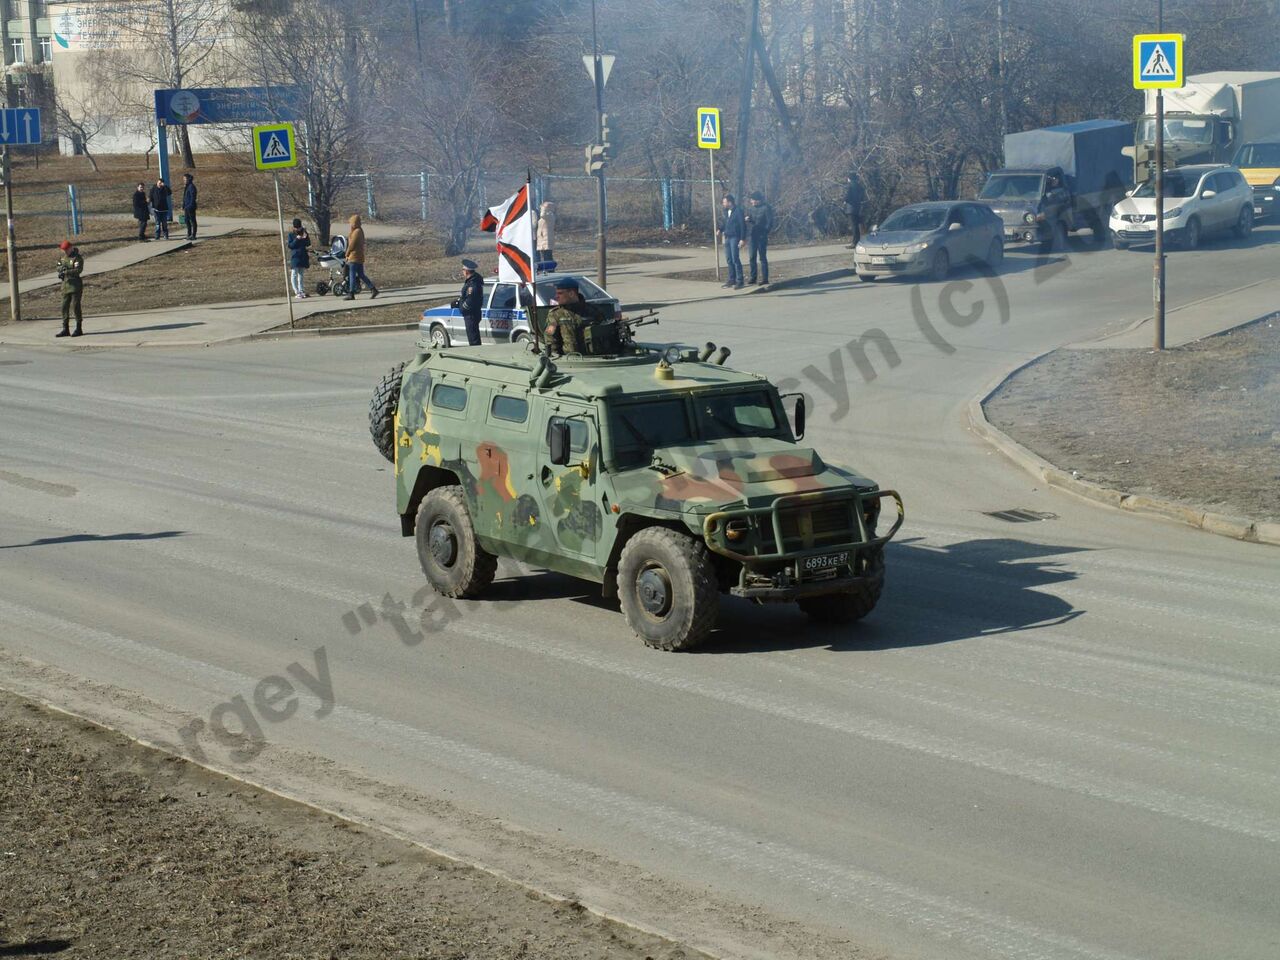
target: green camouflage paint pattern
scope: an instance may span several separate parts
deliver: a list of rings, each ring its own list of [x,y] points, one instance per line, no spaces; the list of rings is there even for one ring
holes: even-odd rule
[[[673,379],[658,379],[659,352],[640,349],[620,357],[585,357],[568,355],[555,361],[555,372],[545,388],[530,384],[536,358],[519,344],[433,350],[423,342],[415,359],[406,366],[395,430],[397,501],[402,516],[409,512],[420,471],[433,467],[433,480],[461,484],[479,540],[490,552],[597,581],[603,580],[623,520],[677,524],[702,539],[704,516],[726,509],[766,507],[786,495],[825,493],[838,497],[877,489],[873,482],[849,470],[824,463],[815,451],[780,437],[702,441],[656,451],[653,465],[621,468],[607,464],[607,404],[621,400],[631,403],[744,387],[767,390],[781,412],[776,390],[764,377],[693,359],[680,360],[671,369]],[[587,422],[589,440],[585,450],[573,453],[567,466],[551,465],[547,437],[548,418],[574,416]],[[521,398],[529,403],[526,423],[514,424],[494,419],[489,411],[494,395]],[[468,404],[461,413],[431,407],[430,390],[439,382],[465,387]]]

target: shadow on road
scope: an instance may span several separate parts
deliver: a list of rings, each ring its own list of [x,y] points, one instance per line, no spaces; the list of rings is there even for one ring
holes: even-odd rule
[[[203,321],[195,321],[191,322],[160,324],[112,330],[93,331],[92,329],[86,332],[86,336],[104,336],[131,333],[149,332],[187,328],[196,326],[205,325]]]
[[[1050,558],[1082,549],[1003,538],[966,541],[944,547],[927,546],[917,539],[890,543],[886,553],[886,588],[877,609],[864,621],[840,627],[825,627],[811,622],[794,604],[757,606],[744,601],[722,599],[718,629],[699,653],[752,653],[822,647],[835,651],[883,650],[946,643],[1006,632],[1060,626],[1085,612],[1041,588],[1074,579],[1077,574]]]
[[[52,545],[79,543],[103,542],[141,541],[172,538],[184,536],[186,531],[163,531],[152,533],[127,533],[99,535],[95,534],[80,534],[38,539],[27,543],[0,545],[0,550]]]

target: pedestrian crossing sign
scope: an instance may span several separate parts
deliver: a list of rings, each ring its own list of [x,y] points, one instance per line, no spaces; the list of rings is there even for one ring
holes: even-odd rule
[[[253,140],[255,151],[255,166],[261,170],[272,170],[297,166],[298,159],[295,148],[296,143],[292,123],[276,123],[253,127]]]
[[[1179,88],[1184,86],[1183,54],[1185,37],[1180,34],[1150,34],[1133,36],[1133,61],[1134,85],[1136,89],[1163,88]]]
[[[704,107],[697,110],[697,119],[696,138],[698,147],[712,150],[721,148],[721,135],[720,112],[718,108]]]

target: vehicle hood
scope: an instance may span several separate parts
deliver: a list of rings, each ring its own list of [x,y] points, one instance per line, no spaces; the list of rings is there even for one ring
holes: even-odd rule
[[[1121,200],[1113,206],[1113,215],[1118,216],[1139,214],[1149,216],[1154,216],[1156,212],[1155,198],[1135,198],[1131,197]],[[1164,206],[1166,212],[1185,203],[1189,198],[1165,198]]]
[[[869,253],[880,254],[891,254],[900,252],[907,246],[935,238],[939,232],[935,230],[925,231],[900,231],[883,231],[870,234],[863,240],[864,249]]]
[[[780,495],[873,488],[875,483],[846,469],[825,463],[815,450],[782,441],[754,439],[748,443],[741,441],[719,441],[662,450],[656,454],[657,465],[624,471],[615,477],[617,496],[622,503],[633,508],[655,508],[703,515],[730,507],[757,506],[770,503]]]

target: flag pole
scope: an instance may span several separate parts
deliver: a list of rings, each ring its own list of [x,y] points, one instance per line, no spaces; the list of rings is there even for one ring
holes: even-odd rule
[[[536,282],[537,278],[538,254],[536,235],[536,226],[533,219],[533,199],[531,177],[531,169],[527,168],[526,179],[527,214],[530,222],[531,260],[531,280],[529,284],[529,323],[535,345],[541,350],[543,346],[537,306]]]

